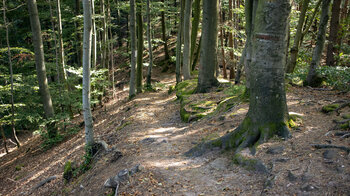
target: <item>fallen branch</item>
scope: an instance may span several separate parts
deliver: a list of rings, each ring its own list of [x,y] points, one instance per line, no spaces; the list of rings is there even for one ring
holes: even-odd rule
[[[346,102],[341,105],[336,109],[334,110],[339,114],[340,114],[339,110],[346,107],[346,106],[350,106],[350,101],[348,101]]]
[[[42,181],[37,184],[33,189],[34,190],[40,187],[53,180],[57,178],[56,176],[51,176]]]
[[[347,152],[348,153],[350,153],[350,148],[343,146],[332,145],[324,144],[311,144],[311,146],[317,149],[328,148],[335,148],[343,150]]]
[[[339,138],[343,139],[348,138],[350,137],[350,133],[346,133],[348,134],[345,134]]]

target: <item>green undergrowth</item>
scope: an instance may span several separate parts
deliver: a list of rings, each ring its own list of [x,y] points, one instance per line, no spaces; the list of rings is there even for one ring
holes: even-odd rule
[[[192,80],[187,80],[179,83],[175,88],[177,98],[179,99],[181,104],[180,109],[180,113],[181,119],[185,122],[189,122],[198,120],[204,117],[209,116],[215,115],[219,113],[227,111],[233,107],[236,106],[243,101],[248,100],[244,97],[245,87],[242,85],[233,85],[229,83],[222,84],[218,87],[212,90],[210,93],[196,94],[195,93],[197,86],[197,78]],[[170,94],[174,89],[169,89]]]

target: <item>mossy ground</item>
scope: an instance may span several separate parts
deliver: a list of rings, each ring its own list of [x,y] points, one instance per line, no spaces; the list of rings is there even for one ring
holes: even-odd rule
[[[195,121],[207,116],[221,112],[226,111],[242,102],[244,91],[244,86],[238,85],[234,86],[229,83],[223,84],[218,87],[214,89],[209,93],[198,94],[194,94],[197,86],[197,80],[188,80],[180,83],[175,88],[177,96],[181,103],[180,113],[181,119],[185,122]]]

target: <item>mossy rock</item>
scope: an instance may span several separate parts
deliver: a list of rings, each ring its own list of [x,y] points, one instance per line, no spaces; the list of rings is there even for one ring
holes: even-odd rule
[[[336,110],[338,108],[339,108],[340,105],[338,104],[328,104],[330,105],[326,105],[322,107],[322,112],[327,113],[329,113]]]
[[[176,90],[176,95],[180,100],[185,95],[189,95],[194,93],[197,87],[197,80],[195,79],[191,79],[193,80],[186,80],[177,84],[175,88]]]

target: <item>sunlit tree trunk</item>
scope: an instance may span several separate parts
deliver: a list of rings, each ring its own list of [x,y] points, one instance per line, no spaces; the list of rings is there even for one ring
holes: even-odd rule
[[[300,41],[302,36],[302,32],[306,14],[310,0],[304,0],[302,6],[299,18],[296,34],[294,40],[293,46],[291,49],[290,56],[290,60],[287,65],[287,73],[291,73],[293,72],[296,65],[297,58],[300,44]]]
[[[182,82],[181,81],[181,74],[182,50],[182,46],[183,28],[183,23],[185,0],[180,0],[180,21],[178,27],[177,36],[176,53],[176,83]]]
[[[61,70],[60,73],[62,73],[62,77],[63,82],[66,82],[67,78],[67,76],[65,66],[65,61],[64,48],[63,43],[62,28],[61,13],[60,4],[60,0],[57,0],[57,10],[58,28],[58,33],[59,51],[59,61],[61,66]]]
[[[306,85],[313,86],[317,86],[318,81],[317,83],[318,77],[316,71],[317,68],[320,62],[325,41],[326,33],[327,26],[329,18],[329,8],[331,0],[323,0],[322,5],[322,9],[320,21],[318,34],[317,35],[316,46],[314,49],[312,59],[306,81]]]
[[[81,42],[82,42],[80,30],[80,25],[78,21],[75,22],[76,32],[76,48],[77,62],[78,66],[82,66],[82,52],[83,54],[82,47]],[[75,0],[75,16],[79,16],[80,14],[80,0]]]
[[[187,80],[191,78],[190,67],[190,57],[191,39],[190,41],[191,33],[191,29],[192,9],[192,0],[186,0],[185,6],[184,23],[184,40],[183,59],[183,72],[184,80]]]
[[[137,10],[136,14],[137,24],[137,58],[136,83],[136,87],[137,93],[142,93],[142,89],[143,73],[143,29],[142,10],[142,2],[141,0],[137,0]]]
[[[95,6],[94,4],[95,0],[91,0],[92,19],[92,68],[96,69],[97,59],[97,34],[96,27],[95,10]]]
[[[339,24],[340,18],[340,14],[341,0],[335,0],[334,2],[333,0],[332,10],[332,14],[330,24],[330,30],[329,34],[327,52],[326,61],[326,65],[330,66],[334,66],[336,65],[336,61],[334,57],[338,50],[337,49],[335,46],[338,42],[339,36],[339,32],[340,22]]]
[[[202,43],[202,47],[201,52],[199,74],[198,79],[197,92],[202,93],[208,92],[209,89],[214,86],[217,86],[219,83],[215,76],[215,72],[217,65],[217,35],[218,31],[217,27],[218,9],[218,0],[203,0],[203,12]]]
[[[46,74],[46,70],[44,58],[44,49],[42,39],[41,28],[39,20],[36,0],[27,0],[29,14],[30,16],[30,20],[33,37],[33,41],[35,56],[36,68],[40,94],[41,94],[41,98],[43,103],[45,113],[45,117],[48,119],[54,116],[54,111],[53,107],[50,93]]]
[[[107,69],[108,68],[107,63],[107,38],[106,34],[107,30],[106,20],[105,9],[104,0],[100,0],[100,6],[102,18],[102,29],[103,29],[101,33],[102,33],[102,44],[101,42],[102,48],[101,63],[102,67]]]
[[[84,21],[84,25],[83,48],[83,87],[82,91],[83,103],[83,108],[85,128],[85,137],[86,145],[89,149],[94,143],[93,122],[91,110],[91,105],[90,92],[91,88],[90,81],[91,56],[91,49],[92,27],[92,21],[91,0],[83,0]]]
[[[130,75],[129,94],[129,98],[131,98],[135,96],[135,76],[136,58],[136,19],[135,15],[136,13],[135,0],[130,0],[130,30],[131,48],[131,71]]]
[[[148,88],[152,88],[151,83],[151,79],[153,63],[153,55],[152,46],[151,31],[150,8],[150,0],[147,0],[147,37],[148,41],[149,59],[148,71],[147,74],[146,85]]]
[[[10,94],[11,92],[11,121],[12,133],[16,144],[18,148],[21,146],[20,142],[17,136],[15,128],[15,121],[14,123],[15,116],[14,99],[13,80],[13,74],[12,57],[10,47],[9,36],[7,19],[6,14],[7,9],[5,0],[3,0],[3,16],[4,24],[6,32],[6,40],[8,52],[8,56],[10,71],[11,89]],[[4,133],[3,135],[5,148],[7,153],[9,153],[8,152],[6,145],[6,141]],[[2,130],[2,125],[0,125],[1,127]]]

